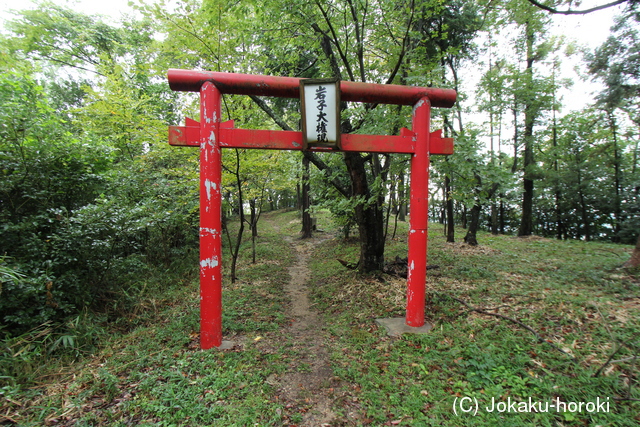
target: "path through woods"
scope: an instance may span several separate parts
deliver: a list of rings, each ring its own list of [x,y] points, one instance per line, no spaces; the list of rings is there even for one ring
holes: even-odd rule
[[[296,257],[295,263],[288,269],[290,280],[284,289],[291,302],[288,308],[288,316],[293,320],[284,332],[290,340],[297,355],[297,362],[287,372],[273,379],[273,385],[278,389],[279,397],[292,420],[294,413],[303,413],[303,420],[296,425],[313,427],[334,425],[342,418],[332,410],[332,406],[341,393],[341,381],[334,375],[330,365],[330,356],[327,348],[328,334],[318,313],[314,310],[310,300],[310,289],[308,281],[310,276],[309,261],[314,247],[324,241],[333,237],[327,233],[315,233],[313,238],[304,240],[296,237],[285,237]],[[278,224],[273,224],[274,228],[279,229]]]

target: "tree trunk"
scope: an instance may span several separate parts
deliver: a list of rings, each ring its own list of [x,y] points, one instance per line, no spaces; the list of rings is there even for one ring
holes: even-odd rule
[[[623,265],[624,268],[636,268],[640,267],[640,236],[639,234],[638,239],[635,248],[632,254],[630,259],[626,262]]]
[[[405,200],[405,179],[404,170],[401,169],[399,174],[398,191],[398,215],[397,219],[404,222],[406,221],[407,206]]]
[[[533,210],[534,182],[531,169],[535,165],[533,146],[533,131],[535,120],[537,114],[536,110],[534,97],[528,94],[525,104],[525,116],[524,120],[525,124],[523,136],[524,148],[523,164],[524,174],[523,184],[524,190],[522,202],[522,214],[520,227],[518,232],[518,236],[528,236],[532,234],[533,228]],[[535,60],[534,43],[535,34],[531,24],[527,21],[526,28],[527,60],[526,76],[528,85],[533,85],[533,64]],[[531,86],[528,91],[532,91]]]
[[[470,212],[470,218],[469,227],[464,239],[465,243],[474,246],[478,246],[477,237],[477,231],[479,228],[480,221],[479,221],[483,206],[483,203],[481,203],[480,194],[476,194],[476,198],[475,203]],[[494,183],[488,192],[487,199],[492,199],[499,188],[499,183]],[[475,173],[476,184],[476,188],[481,189],[482,187],[482,180],[479,174]]]
[[[561,199],[561,191],[558,189],[556,189],[555,196],[555,205],[556,227],[556,236],[557,240],[561,240],[563,235],[564,229],[564,225],[562,220]]]
[[[236,273],[238,257],[243,235],[245,222],[243,206],[243,197],[242,184],[239,171],[240,171],[240,157],[239,150],[235,149],[236,159],[236,169],[233,173],[236,179],[238,190],[237,194],[238,200],[239,228],[235,244],[232,243],[231,237],[228,228],[226,229],[229,243],[229,249],[232,255],[231,272],[231,283],[235,283],[237,279]]]
[[[621,199],[621,160],[620,151],[618,147],[617,134],[617,127],[615,119],[611,111],[607,111],[608,116],[613,138],[614,162],[614,190],[615,194],[614,205],[614,216],[615,220],[613,242],[620,243],[620,237],[621,225],[623,221],[622,214]]]
[[[309,180],[309,159],[303,156],[302,161],[303,168],[302,183],[301,210],[302,208],[302,238],[304,239],[312,237],[312,225],[311,216],[309,212],[310,204],[310,200],[309,193],[310,189]]]
[[[256,204],[255,199],[250,199],[249,203],[250,207],[250,223],[249,221],[251,231],[252,253],[252,263],[255,264],[256,262],[256,239],[258,234],[257,231],[257,225]]]
[[[384,214],[381,203],[358,203],[355,210],[356,218],[360,234],[360,244],[361,250],[360,255],[359,270],[364,273],[383,270],[384,264]],[[365,167],[365,160],[359,153],[351,152],[344,152],[345,163],[350,175],[352,186],[352,197],[369,201],[371,197]]]
[[[463,205],[462,210],[462,218],[461,225],[463,229],[467,229],[468,225],[468,219],[467,210],[466,206]]]
[[[582,185],[580,173],[578,171],[578,189],[579,187],[578,193],[581,211],[581,216],[585,238],[585,241],[591,241],[590,226],[590,222],[588,212],[589,208],[587,206],[582,188]]]
[[[269,199],[270,211],[274,211],[278,208],[277,207],[276,195],[271,195],[271,193]]]
[[[464,242],[472,246],[477,246],[478,244],[476,235],[479,225],[479,219],[481,211],[481,207],[480,203],[476,203],[472,208],[470,213],[471,219],[470,217],[469,227],[467,232],[464,238]]]
[[[454,210],[453,201],[451,194],[451,182],[450,178],[447,173],[445,176],[445,186],[446,208],[447,239],[446,237],[447,242],[451,243],[455,242],[454,214]]]
[[[385,242],[388,235],[389,221],[392,214],[396,220],[397,224],[398,208],[396,186],[395,182],[392,178],[389,190],[389,199],[385,221],[385,232],[384,230]],[[394,229],[394,236],[395,234],[395,227]]]
[[[518,232],[518,236],[528,236],[532,234],[533,218],[533,199],[534,181],[525,177],[523,185],[524,189],[522,205],[522,214],[520,227]]]
[[[564,228],[563,220],[562,219],[563,215],[561,206],[562,194],[559,183],[555,183],[555,202],[556,236],[558,240],[562,239]],[[557,132],[555,122],[555,115],[554,116],[553,139],[553,147],[556,148],[558,144],[557,143]],[[557,179],[559,168],[557,156],[557,153],[555,153],[554,166],[554,170],[556,174],[556,179]]]
[[[251,199],[249,200],[250,212],[250,222],[252,237],[254,238],[258,236],[258,232],[257,227],[258,219],[257,212],[256,199]]]
[[[491,206],[491,232],[494,236],[499,234],[499,214],[498,216],[499,211],[497,203],[494,201]]]
[[[517,100],[514,100],[514,105],[512,111],[514,116],[513,121],[514,132],[513,143],[514,148],[513,163],[511,169],[511,174],[515,174],[518,169],[518,147],[519,143],[518,120],[518,105]]]

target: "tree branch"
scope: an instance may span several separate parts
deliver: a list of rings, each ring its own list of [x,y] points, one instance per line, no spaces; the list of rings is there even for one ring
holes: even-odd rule
[[[282,118],[278,116],[264,100],[257,96],[253,95],[249,95],[252,100],[272,119],[273,119],[280,128],[287,131],[293,131],[294,129],[289,126]]]
[[[549,345],[556,350],[570,357],[573,362],[577,362],[576,358],[553,343],[543,338],[532,328],[520,321],[514,318],[496,313],[494,313],[478,308],[472,306],[462,300],[447,294],[441,294],[447,297],[458,302],[466,307],[470,310],[478,313],[496,317],[512,322],[522,327],[532,333],[537,339],[541,343],[545,343]]]
[[[330,30],[333,37],[333,41],[343,62],[351,81],[355,81],[355,79],[350,65],[346,56],[342,50],[336,33],[326,12],[322,7],[318,1],[316,4],[320,10]],[[315,22],[311,27],[325,36],[326,40],[331,41],[331,39],[326,32],[322,31],[318,25]],[[335,61],[335,55],[332,55],[336,64],[331,64],[337,66],[337,61]],[[326,48],[324,45],[323,47],[326,53]],[[329,44],[328,48],[331,50]],[[339,75],[335,76],[339,78]]]
[[[609,363],[613,364],[616,363],[622,363],[630,361],[634,361],[637,360],[640,356],[639,355],[635,355],[635,356],[628,357],[626,358],[615,360],[610,361]]]
[[[90,72],[103,77],[106,77],[105,74],[101,73],[98,71],[87,68],[68,62],[55,58],[51,56],[42,56],[38,58],[35,59],[45,60],[57,63],[84,71]]]
[[[362,82],[366,82],[365,70],[364,63],[364,50],[363,41],[360,32],[360,27],[358,19],[356,10],[352,0],[346,0],[349,4],[350,9],[355,28],[355,34],[357,45],[357,49],[356,49],[360,71],[360,77]],[[362,28],[362,32],[364,35],[364,29],[366,18],[367,17],[363,17]]]
[[[611,7],[627,2],[632,3],[636,0],[618,0],[599,6],[594,7],[589,9],[581,10],[558,10],[554,8],[544,5],[539,2],[535,0],[527,0],[532,4],[537,7],[553,14],[576,15],[582,15],[605,9]]]
[[[342,74],[339,66],[338,61],[331,47],[331,40],[329,36],[315,23],[311,25],[315,32],[320,33],[321,40],[320,44],[325,55],[329,61],[332,70],[335,78],[336,77],[342,81]]]
[[[413,0],[410,5],[411,5],[411,15],[410,15],[405,34],[403,38],[401,49],[398,59],[394,68],[387,80],[385,84],[391,84],[395,78],[403,62],[406,53],[410,30],[412,26],[415,12],[415,6]]]
[[[598,377],[603,370],[607,366],[611,363],[613,358],[620,350],[624,348],[624,346],[623,345],[619,345],[619,347],[612,353],[610,355],[606,362],[603,364],[593,376],[594,377]]]
[[[322,159],[314,153],[309,151],[302,151],[303,155],[320,170],[324,172],[323,175],[323,179],[330,184],[341,194],[346,198],[350,198],[351,194],[350,189],[341,184],[336,178],[330,178],[328,175],[332,170],[327,164],[322,161]]]
[[[264,100],[254,95],[250,95],[250,97],[269,117],[273,119],[280,128],[287,131],[293,131],[294,129],[278,116]],[[320,170],[324,172],[329,172],[333,170],[314,153],[309,151],[303,151],[303,155]],[[323,174],[325,180],[330,184],[345,197],[350,198],[350,193],[349,189],[343,185],[336,179],[331,179],[326,175]]]
[[[207,41],[197,34],[195,31],[191,31],[183,27],[173,20],[170,15],[165,15],[165,19],[175,26],[179,30],[193,37],[201,43],[205,48],[215,59],[219,64],[220,60],[219,57],[213,49],[207,42]],[[189,16],[187,19],[188,23],[193,27],[191,28],[195,27]]]

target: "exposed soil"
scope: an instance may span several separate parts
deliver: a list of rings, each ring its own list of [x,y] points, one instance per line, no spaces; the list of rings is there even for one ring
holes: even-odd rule
[[[313,238],[304,240],[291,238],[287,238],[297,255],[296,263],[288,269],[291,279],[285,289],[291,301],[288,313],[293,321],[285,332],[292,340],[297,356],[297,364],[287,372],[279,377],[277,381],[281,399],[290,413],[304,414],[302,422],[297,422],[296,425],[313,427],[334,425],[337,417],[332,408],[332,403],[337,397],[340,387],[340,380],[333,376],[326,344],[327,334],[317,313],[311,306],[309,298],[309,288],[307,283],[310,273],[308,263],[310,254],[314,246],[332,236],[314,234]]]

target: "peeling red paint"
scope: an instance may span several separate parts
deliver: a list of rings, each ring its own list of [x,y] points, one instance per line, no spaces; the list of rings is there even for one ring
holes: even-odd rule
[[[430,112],[431,106],[428,98],[423,98],[416,105],[413,111],[412,129],[416,136],[416,148],[411,160],[410,205],[410,231],[408,239],[408,264],[412,267],[408,270],[407,286],[406,324],[415,327],[419,327],[424,325],[426,282],[427,247],[428,207],[429,156],[430,130]]]
[[[221,290],[221,259],[222,251],[220,234],[215,230],[221,230],[221,198],[219,190],[221,181],[221,155],[216,136],[219,131],[219,121],[213,120],[201,120],[200,125],[200,146],[201,154],[200,171],[200,284],[201,303],[200,305],[201,331],[200,341],[202,349],[208,349],[212,347],[219,347],[222,343],[221,315],[222,311]],[[221,94],[212,83],[206,82],[201,89],[201,118],[217,117],[221,108]]]
[[[170,70],[168,76],[172,90],[200,91],[201,103],[201,123],[188,118],[184,127],[173,126],[169,127],[169,142],[174,146],[200,146],[200,281],[201,303],[201,349],[219,347],[222,343],[221,262],[222,258],[221,237],[221,148],[249,148],[287,150],[302,150],[301,132],[235,129],[233,121],[220,123],[221,93],[274,96],[294,98],[299,97],[299,79],[293,78],[181,70]],[[402,128],[399,136],[345,134],[341,136],[341,151],[404,153],[411,154],[410,219],[406,324],[415,327],[424,326],[427,258],[429,154],[453,154],[453,138],[442,138],[442,130],[430,132],[430,107],[451,107],[457,97],[453,90],[350,82],[341,82],[341,99],[347,101],[413,105],[412,130]],[[327,151],[316,147],[314,151]]]

